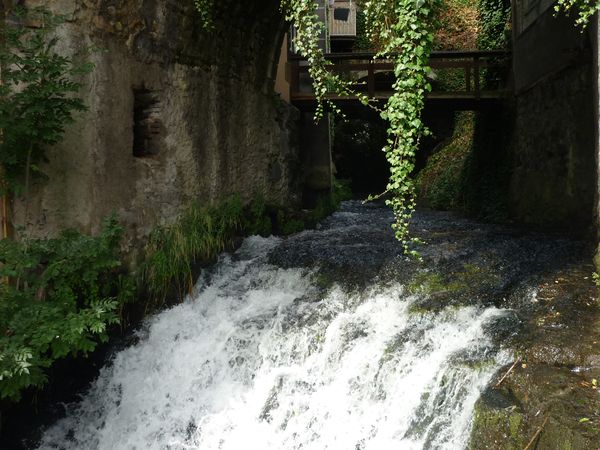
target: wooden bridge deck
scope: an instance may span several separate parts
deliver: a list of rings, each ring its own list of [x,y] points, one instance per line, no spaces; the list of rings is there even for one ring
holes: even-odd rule
[[[459,110],[477,109],[497,102],[509,93],[504,87],[508,65],[509,53],[502,51],[445,51],[431,53],[430,66],[432,70],[431,83],[434,89],[427,95],[427,103],[435,105],[442,105]],[[331,70],[342,75],[346,79],[352,81],[354,91],[367,95],[376,102],[384,102],[393,94],[394,66],[391,60],[374,59],[374,53],[342,53],[326,55],[327,60],[331,62]],[[308,74],[308,64],[302,58],[291,56],[290,61],[291,101],[300,108],[313,108],[316,102],[311,80]],[[344,107],[360,104],[356,96],[332,96],[327,97]]]

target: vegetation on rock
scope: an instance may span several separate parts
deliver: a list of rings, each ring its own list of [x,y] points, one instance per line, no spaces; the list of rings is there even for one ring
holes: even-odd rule
[[[441,148],[429,158],[427,165],[417,176],[417,187],[419,199],[431,208],[446,210],[464,210],[464,196],[463,175],[465,164],[473,147],[474,121],[474,115],[471,111],[457,114],[454,134],[448,143],[443,143]]]

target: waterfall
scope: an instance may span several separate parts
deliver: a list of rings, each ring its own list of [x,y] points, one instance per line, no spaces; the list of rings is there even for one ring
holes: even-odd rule
[[[411,294],[401,282],[376,280],[360,288],[333,283],[324,288],[319,281],[319,267],[281,267],[268,256],[287,242],[279,238],[249,237],[235,254],[223,254],[214,268],[197,282],[196,293],[181,304],[153,317],[139,333],[139,342],[115,355],[79,403],[67,407],[67,415],[45,431],[39,448],[106,449],[148,449],[307,450],[464,449],[467,445],[475,402],[498,369],[509,361],[510,355],[498,346],[488,329],[508,313],[504,310],[476,305],[443,307],[435,312],[416,307],[420,294]],[[302,233],[293,239],[310,243],[322,233],[347,233],[355,225],[341,212],[326,229]]]

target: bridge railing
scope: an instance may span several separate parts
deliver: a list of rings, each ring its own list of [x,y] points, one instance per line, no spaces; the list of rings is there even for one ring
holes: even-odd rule
[[[508,65],[509,53],[502,51],[438,51],[431,54],[430,62],[432,91],[428,96],[435,98],[470,98],[474,99],[499,97],[504,94],[504,85]],[[393,93],[394,73],[394,64],[392,60],[373,59],[375,53],[338,53],[326,55],[326,59],[331,63],[330,69],[351,83],[352,88],[357,92],[365,94],[374,99],[387,99]],[[315,98],[308,70],[308,63],[300,57],[290,56],[290,80],[292,100],[310,100]]]

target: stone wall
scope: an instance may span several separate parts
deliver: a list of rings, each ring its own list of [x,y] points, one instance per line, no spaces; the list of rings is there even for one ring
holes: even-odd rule
[[[558,228],[586,232],[592,224],[595,193],[595,163],[593,91],[591,64],[585,63],[560,71],[516,98],[516,115],[510,187],[510,203],[511,215],[521,222],[540,225],[549,228]]]
[[[86,232],[97,232],[104,217],[115,211],[128,229],[131,240],[140,242],[156,224],[173,221],[180,209],[193,200],[209,204],[237,192],[247,200],[261,190],[272,203],[295,205],[299,200],[296,180],[297,150],[294,135],[295,112],[273,93],[273,81],[285,26],[275,0],[256,2],[221,1],[216,12],[215,29],[208,33],[202,31],[191,0],[61,0],[50,3],[54,11],[66,15],[68,20],[59,30],[63,52],[79,57],[89,45],[100,48],[90,56],[96,67],[84,80],[83,98],[89,108],[67,132],[64,142],[49,151],[49,162],[43,168],[49,179],[36,184],[31,195],[28,215],[23,199],[16,199],[13,204],[15,225],[24,225],[36,236],[51,235],[66,227],[75,227]],[[46,1],[29,0],[28,5],[50,4]]]
[[[511,149],[509,203],[510,213],[517,221],[555,229],[563,229],[585,233],[591,231],[594,221],[593,211],[596,193],[595,142],[595,113],[594,102],[596,73],[594,69],[589,35],[575,28],[573,20],[562,15],[555,17],[553,10],[549,9],[521,34],[515,35],[514,54],[515,119]]]

